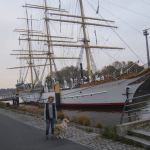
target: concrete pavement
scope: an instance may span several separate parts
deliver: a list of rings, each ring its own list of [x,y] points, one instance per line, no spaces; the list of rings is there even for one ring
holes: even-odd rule
[[[0,114],[0,150],[90,150],[90,149],[74,142],[70,141],[66,139],[60,140],[62,139],[57,139],[57,138],[54,140],[49,139],[48,141],[45,141],[45,131],[42,130],[23,123],[8,117],[4,115]]]

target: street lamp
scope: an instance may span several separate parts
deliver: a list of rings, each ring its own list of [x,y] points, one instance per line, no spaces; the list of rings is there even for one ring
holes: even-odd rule
[[[149,29],[150,29],[150,28],[144,30],[143,29],[143,34],[144,34],[146,38],[146,42],[147,54],[148,68],[150,65],[149,52],[148,40],[147,36],[149,35],[148,30]]]

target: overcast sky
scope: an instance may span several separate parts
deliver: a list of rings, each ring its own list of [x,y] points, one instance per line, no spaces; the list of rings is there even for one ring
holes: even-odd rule
[[[135,61],[139,60],[138,57],[144,62],[140,62],[140,65],[144,65],[142,64],[147,62],[146,43],[145,38],[143,35],[143,30],[149,28],[150,28],[150,1],[148,0],[106,0],[108,1],[103,0],[99,0],[100,7],[99,8],[99,13],[106,14],[106,17],[103,15],[105,19],[110,19],[115,20],[115,25],[119,27],[117,31],[121,37],[125,43],[127,43],[130,47],[138,56],[134,55],[126,44],[122,44],[123,47],[127,49],[125,53],[124,51],[120,57],[119,61],[123,60],[126,61],[130,60]],[[24,13],[23,8],[20,6],[25,4],[25,2],[30,3],[36,4],[36,1],[40,1],[38,0],[1,0],[0,5],[0,88],[14,88],[16,83],[19,76],[19,70],[12,70],[6,69],[12,67],[19,66],[18,61],[14,56],[10,56],[12,50],[17,48],[19,43],[17,39],[18,39],[18,34],[14,33],[13,31],[16,27],[21,26],[18,22],[17,17],[21,17]],[[83,0],[84,2],[92,4],[96,10],[97,6],[98,0]],[[54,0],[52,1],[58,4],[59,0]],[[69,0],[61,0],[62,4]],[[89,6],[87,5],[86,10]]]

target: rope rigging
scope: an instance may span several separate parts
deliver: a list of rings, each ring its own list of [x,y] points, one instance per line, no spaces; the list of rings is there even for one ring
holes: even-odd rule
[[[131,10],[123,7],[122,6],[118,6],[118,5],[112,3],[105,0],[102,0],[113,5],[121,8],[129,11],[137,14],[145,17],[150,18],[150,17],[143,14],[141,14],[137,12]]]
[[[96,73],[97,71],[94,59],[90,49],[88,49],[89,54],[91,62],[91,65],[93,73]]]
[[[149,5],[150,5],[150,3],[148,3],[143,0],[140,0]]]
[[[27,81],[26,80],[26,79],[28,72],[29,68],[28,68],[25,75],[23,82]]]
[[[95,35],[96,44],[97,46],[97,39],[96,28],[94,31]]]
[[[97,15],[99,12],[99,0],[98,1],[98,5],[96,13]]]
[[[139,57],[130,47],[118,34],[113,28],[111,28],[121,40],[128,48],[132,51],[143,64],[145,64]],[[96,12],[96,10],[95,9],[88,0],[87,1],[92,7]],[[104,19],[99,13],[98,15],[103,19]],[[108,25],[109,25],[107,22],[105,23]],[[103,7],[102,6],[102,8],[103,8]]]
[[[46,60],[43,71],[41,75],[41,77],[39,81],[42,81],[43,79],[46,66],[48,59],[46,59]]]

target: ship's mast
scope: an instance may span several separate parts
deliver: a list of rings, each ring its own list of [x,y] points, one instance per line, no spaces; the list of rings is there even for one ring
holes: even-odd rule
[[[91,66],[90,68],[90,62],[88,50],[87,45],[88,47],[88,42],[85,29],[85,25],[84,21],[85,19],[83,18],[85,18],[83,10],[83,7],[82,0],[79,0],[80,2],[81,15],[82,19],[82,24],[84,37],[83,41],[85,46],[86,56],[87,62],[88,76],[92,77],[91,76],[91,68],[90,70]]]
[[[33,89],[33,78],[32,67],[31,54],[31,47],[30,40],[29,40],[28,40],[29,52],[30,61],[29,64],[31,72],[31,76],[32,86]],[[28,39],[29,39],[29,26],[28,17],[27,8],[26,6],[26,11],[27,23],[28,37]]]
[[[85,21],[89,19],[92,20],[96,20],[108,22],[114,22],[114,21],[96,18],[90,17],[85,17],[84,14],[82,0],[79,0],[80,4],[81,11],[81,15],[79,16],[65,14],[55,13],[50,13],[52,15],[63,16],[77,18],[82,18],[82,21],[68,20],[59,19],[53,18],[48,18],[48,14],[50,14],[46,11],[52,10],[50,11],[57,11],[67,13],[69,12],[64,9],[56,8],[47,6],[47,0],[44,0],[45,4],[45,6],[27,4],[24,6],[22,7],[26,7],[26,18],[18,18],[27,20],[27,29],[16,29],[13,31],[18,32],[25,32],[25,34],[20,34],[29,38],[21,39],[19,37],[19,40],[28,40],[29,50],[12,50],[15,51],[29,51],[28,57],[19,57],[19,59],[24,59],[29,60],[27,59],[31,60],[28,62],[29,66],[16,67],[10,68],[8,69],[14,69],[25,68],[30,67],[31,71],[31,76],[32,84],[33,86],[33,82],[32,67],[46,66],[45,65],[45,64],[42,65],[40,65],[32,64],[32,59],[49,59],[50,64],[46,64],[47,65],[50,65],[50,73],[51,77],[52,89],[54,89],[53,73],[52,68],[52,60],[55,59],[78,59],[80,58],[70,57],[55,57],[51,55],[51,46],[68,47],[78,47],[85,48],[87,60],[87,66],[89,78],[91,77],[90,61],[89,52],[89,48],[106,49],[118,49],[122,50],[124,48],[118,47],[114,47],[89,45],[86,34],[85,26],[87,25],[107,27],[113,28],[117,28],[119,27],[97,23],[90,23]],[[74,39],[71,37],[50,36],[50,31],[48,23],[49,20],[54,21],[58,21],[71,23],[82,24],[84,37],[83,39],[84,45],[72,44],[69,43],[77,43],[70,40]],[[36,19],[28,19],[27,7],[28,8],[41,9],[45,10],[45,17],[46,31],[46,35],[41,32],[42,31],[34,30],[29,30],[29,20],[38,20]],[[46,51],[32,50],[31,49],[31,41],[36,41],[47,42],[48,48]],[[69,41],[64,40],[51,40],[51,37],[53,38],[57,38],[70,39]],[[34,39],[30,37],[45,37],[48,39]],[[42,54],[37,54],[34,52],[39,52]],[[44,57],[43,56],[43,55],[47,55],[48,52],[48,56]],[[62,43],[62,42],[65,44],[59,44],[59,42]],[[35,55],[37,55],[42,55],[39,57]],[[19,54],[12,54],[15,55],[21,55]],[[23,55],[27,55],[25,54],[20,54]],[[56,44],[53,42],[57,42]]]
[[[49,29],[47,17],[47,1],[45,0],[45,16],[46,28],[47,36],[48,50],[49,55],[50,69],[51,81],[52,85],[52,89],[54,89],[53,75],[52,68],[52,62],[50,57],[51,57],[50,45],[48,44],[50,44],[49,39],[50,35],[49,34]]]

